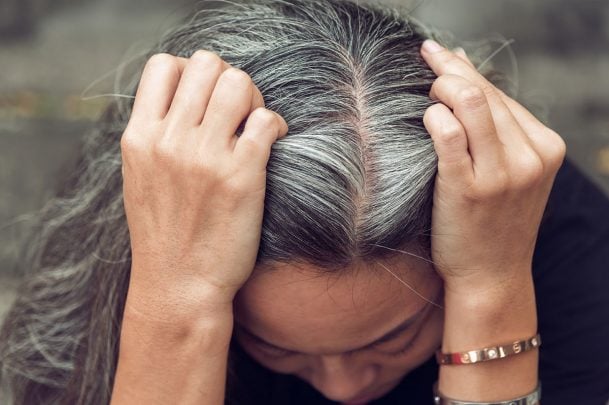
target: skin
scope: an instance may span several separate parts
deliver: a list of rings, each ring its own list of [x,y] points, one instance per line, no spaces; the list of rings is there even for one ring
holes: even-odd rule
[[[247,74],[231,67],[211,52],[199,51],[188,60],[159,54],[147,63],[138,90],[131,119],[121,141],[125,205],[132,246],[132,269],[121,333],[119,358],[112,404],[223,403],[228,346],[233,332],[256,359],[270,368],[298,374],[329,397],[342,401],[359,401],[358,395],[380,396],[411,369],[429,357],[440,342],[443,352],[470,350],[534,336],[537,324],[531,264],[538,228],[551,186],[566,150],[560,137],[480,75],[463,52],[453,53],[428,40],[420,53],[437,75],[429,96],[439,102],[427,110],[423,119],[439,158],[432,217],[432,259],[437,277],[424,280],[431,273],[404,258],[380,263],[356,263],[337,279],[320,276],[318,269],[290,264],[284,269],[254,269],[264,205],[265,168],[272,144],[289,130],[283,118],[263,108],[263,99]],[[517,397],[532,391],[537,383],[537,350],[509,358],[467,366],[440,366],[439,389],[444,396],[470,401],[494,401]],[[421,334],[406,354],[390,361],[373,352],[361,350],[349,357],[347,352],[368,343],[425,303],[413,290],[430,299],[441,286],[444,314],[434,309],[400,339],[406,339],[418,329]],[[271,359],[238,331],[241,326],[265,339],[302,354],[290,359]],[[377,267],[384,265],[411,286],[411,290]],[[237,139],[235,131],[242,120],[247,120],[243,135]]]

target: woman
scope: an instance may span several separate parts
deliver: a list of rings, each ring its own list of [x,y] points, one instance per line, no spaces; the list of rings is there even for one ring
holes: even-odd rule
[[[536,403],[542,381],[545,403],[603,403],[609,396],[609,360],[601,344],[609,338],[605,268],[609,223],[598,215],[609,210],[608,202],[569,166],[564,166],[543,219],[546,202],[564,155],[563,140],[482,76],[462,51],[452,52],[429,40],[420,25],[389,10],[340,0],[262,0],[202,11],[163,40],[146,63],[132,103],[118,104],[109,109],[84,151],[80,173],[45,212],[37,242],[31,249],[32,272],[3,328],[2,381],[15,403],[151,403],[265,403],[432,403],[432,384],[438,379],[437,397],[466,401]],[[483,349],[487,360],[470,364],[435,364],[434,351],[449,354]],[[592,201],[585,207],[576,195],[561,199],[575,184]],[[576,229],[566,227],[581,212],[596,216],[592,224],[578,220]],[[490,355],[492,348],[506,345],[507,357]],[[568,277],[574,260],[579,266],[578,278]]]

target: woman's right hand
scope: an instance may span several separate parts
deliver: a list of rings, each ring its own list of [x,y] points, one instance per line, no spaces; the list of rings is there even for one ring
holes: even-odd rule
[[[233,296],[251,275],[259,247],[266,179],[266,167],[272,144],[287,133],[287,124],[281,116],[265,108],[262,95],[246,73],[229,65],[211,51],[197,51],[188,60],[162,53],[151,57],[144,69],[129,122],[121,140],[124,202],[131,242],[132,264],[126,311],[149,320],[164,322],[186,321],[202,317],[204,311],[218,312],[231,309]],[[246,120],[242,136],[235,135],[239,125]]]

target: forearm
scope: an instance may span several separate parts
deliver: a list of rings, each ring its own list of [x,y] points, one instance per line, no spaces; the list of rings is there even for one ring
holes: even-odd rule
[[[198,322],[161,325],[153,322],[146,322],[137,315],[126,311],[120,338],[120,351],[112,398],[112,405],[130,404],[166,404],[170,403],[191,404],[222,404],[224,400],[225,385],[228,351],[233,325],[232,314],[204,318]]]
[[[445,299],[445,327],[442,348],[443,353],[459,352],[493,346],[527,338],[537,334],[537,320],[533,282],[529,276],[480,292],[455,292],[447,291]],[[467,365],[444,365],[440,366],[439,390],[444,397],[472,401],[496,401],[519,397],[529,393],[537,386],[538,350],[534,349],[530,351],[502,359]]]
[[[152,56],[144,68],[129,121],[121,139],[124,208],[129,230],[132,260],[129,287],[120,340],[120,350],[112,400],[113,404],[221,404],[224,396],[228,351],[233,326],[232,301],[236,293],[250,277],[254,268],[259,247],[264,206],[267,162],[273,143],[288,132],[287,123],[280,115],[265,108],[262,95],[247,73],[232,67],[213,52],[198,50],[187,59],[163,53]],[[235,130],[245,122],[242,134],[238,137]]]

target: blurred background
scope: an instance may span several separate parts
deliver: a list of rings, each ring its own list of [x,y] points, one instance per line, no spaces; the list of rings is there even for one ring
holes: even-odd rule
[[[195,2],[190,0],[0,0],[0,320],[14,296],[19,275],[15,255],[28,214],[41,207],[66,174],[77,153],[81,136],[90,127],[110,97],[89,97],[113,92],[116,68],[131,57],[146,51],[167,30],[180,20]],[[492,60],[518,83],[519,96],[535,109],[566,140],[571,158],[602,188],[609,193],[609,2],[605,0],[441,0],[407,1],[391,0],[387,3],[410,8],[419,20],[451,32],[474,50],[479,40],[492,39],[490,53],[501,50]]]

